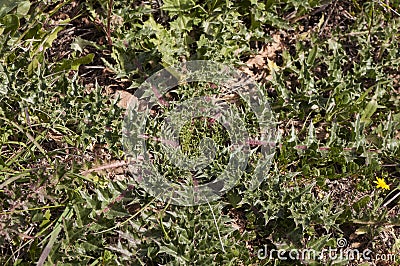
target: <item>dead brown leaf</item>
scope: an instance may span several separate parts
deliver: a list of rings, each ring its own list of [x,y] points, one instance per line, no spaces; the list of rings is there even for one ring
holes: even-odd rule
[[[121,90],[117,90],[114,97],[119,99],[118,106],[124,109],[128,109],[127,108],[133,96],[132,94],[126,91]]]

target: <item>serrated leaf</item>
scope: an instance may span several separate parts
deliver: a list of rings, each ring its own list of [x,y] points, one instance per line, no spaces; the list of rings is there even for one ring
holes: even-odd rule
[[[38,54],[42,53],[47,49],[51,47],[54,40],[58,37],[58,33],[64,28],[60,26],[59,26],[55,28],[51,31],[51,32],[43,37],[41,43],[37,44],[35,49],[30,52],[31,59],[32,58]],[[36,34],[36,32],[34,32],[38,29],[35,29],[33,33]]]
[[[161,245],[158,253],[165,253],[175,257],[176,256],[178,256],[178,253],[174,250],[168,247],[163,245],[162,247]]]

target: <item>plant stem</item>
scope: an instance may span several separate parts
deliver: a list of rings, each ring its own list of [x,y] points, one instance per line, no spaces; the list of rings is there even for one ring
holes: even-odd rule
[[[110,50],[112,46],[111,31],[111,16],[113,5],[113,0],[109,0],[108,10],[107,21],[107,33],[106,31],[108,42],[108,43]]]

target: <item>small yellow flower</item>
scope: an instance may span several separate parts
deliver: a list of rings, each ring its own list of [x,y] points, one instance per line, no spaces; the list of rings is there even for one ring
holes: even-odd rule
[[[270,72],[275,71],[279,71],[280,68],[274,61],[267,59],[267,66],[270,71]]]
[[[387,185],[384,179],[385,178],[377,178],[379,177],[376,178],[377,180],[373,182],[375,183],[378,185],[375,187],[384,189],[388,190],[390,189],[389,185]]]

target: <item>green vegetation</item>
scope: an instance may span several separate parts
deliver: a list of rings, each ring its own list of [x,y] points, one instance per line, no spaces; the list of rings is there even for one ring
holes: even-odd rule
[[[127,1],[118,0],[58,1],[0,1],[0,265],[7,265],[188,265],[344,265],[361,262],[341,260],[283,260],[257,257],[259,249],[312,249],[318,252],[328,248],[337,248],[337,239],[346,238],[347,248],[370,249],[373,255],[397,253],[395,261],[375,261],[393,265],[400,264],[400,208],[396,201],[386,204],[400,187],[400,2],[396,0],[338,1],[299,0],[256,1],[199,1],[195,0]],[[238,185],[217,202],[193,207],[181,207],[158,201],[136,184],[126,165],[121,139],[125,104],[117,95],[131,95],[145,79],[164,67],[180,62],[199,59],[218,61],[237,67],[258,81],[268,100],[278,122],[278,143],[273,164],[262,185],[252,192],[247,189],[256,155],[249,162],[248,171]],[[229,136],[221,124],[200,118],[188,123],[180,132],[182,151],[190,157],[198,156],[198,145],[204,137],[214,139],[219,154],[205,173],[216,176],[230,157],[224,148]],[[181,85],[165,98],[172,102],[217,92],[211,84]],[[183,174],[165,159],[157,142],[148,139],[148,147],[155,154],[158,167],[169,178],[178,180]],[[157,112],[147,125],[148,131],[156,137],[163,114]],[[246,126],[253,135],[257,126],[251,113],[246,116]],[[383,178],[391,189],[385,190],[383,182],[377,189],[376,178]]]

